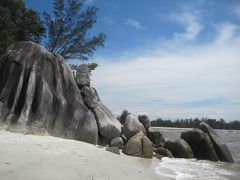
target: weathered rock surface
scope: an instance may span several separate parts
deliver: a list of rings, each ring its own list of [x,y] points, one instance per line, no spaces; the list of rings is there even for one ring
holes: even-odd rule
[[[85,114],[85,118],[79,124],[77,128],[76,135],[76,139],[82,141],[87,142],[93,144],[98,144],[98,127],[94,116],[92,112],[89,111],[89,112]]]
[[[148,158],[152,158],[153,154],[153,148],[151,144],[151,141],[146,137],[144,133],[140,132],[139,132],[130,139],[126,144],[124,148],[123,152],[128,155],[133,156]]]
[[[24,131],[36,131],[39,129],[46,129],[51,135],[81,140],[95,144],[97,143],[100,136],[103,136],[109,140],[120,135],[120,124],[113,116],[107,107],[103,105],[94,88],[90,87],[90,73],[86,65],[82,65],[78,68],[76,80],[74,78],[71,70],[67,63],[61,56],[52,54],[43,47],[38,44],[31,42],[19,42],[10,46],[5,53],[0,59],[0,122],[7,124],[9,128]]]
[[[165,157],[173,158],[174,157],[172,153],[167,149],[162,147],[157,147],[159,148],[154,148],[154,152],[159,155]]]
[[[202,130],[198,129],[193,129],[191,130],[185,131],[181,133],[181,138],[185,140],[191,147],[193,151],[194,155],[195,158],[200,159],[207,160],[218,161],[219,159],[216,153],[212,143],[208,135],[203,132]]]
[[[116,119],[115,118],[108,108],[101,103],[100,102],[99,106],[95,107],[94,110],[93,109],[96,118],[99,130],[99,133],[105,138],[109,140],[111,140],[116,137],[120,136],[121,130],[121,126],[120,122]]]
[[[167,140],[164,147],[171,151],[174,157],[179,158],[192,158],[194,157],[193,154],[191,147],[189,146],[185,140],[181,139],[178,139],[173,141],[171,140]]]
[[[165,143],[165,140],[162,134],[162,133],[157,130],[149,128],[147,131],[147,135],[150,140],[151,140],[155,147],[163,147]]]
[[[122,129],[123,133],[127,138],[128,140],[139,132],[141,132],[142,131],[145,135],[146,133],[146,131],[143,125],[139,121],[137,118],[131,115],[128,115],[125,121]]]
[[[203,122],[202,122],[199,127],[201,130],[208,134],[212,142],[216,152],[218,156],[221,161],[233,163],[234,161],[230,151],[224,142],[216,132],[214,129],[213,129],[207,124]]]
[[[147,138],[148,137],[144,135],[142,141],[142,157],[145,158],[152,158],[153,156],[153,147],[151,141]]]
[[[112,139],[110,143],[110,147],[118,147],[120,149],[124,148],[123,147],[123,141],[121,137],[117,137],[113,139]]]
[[[150,120],[149,120],[148,116],[144,115],[140,115],[138,118],[138,120],[142,123],[146,130],[149,128],[150,128],[151,124]]]
[[[77,69],[76,75],[76,79],[77,85],[81,88],[83,86],[90,86],[90,71],[87,65],[85,64],[80,65]]]

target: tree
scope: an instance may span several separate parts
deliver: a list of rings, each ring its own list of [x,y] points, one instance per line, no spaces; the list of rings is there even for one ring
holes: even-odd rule
[[[128,115],[132,114],[130,113],[126,110],[123,110],[121,115],[117,117],[117,118],[121,124],[125,124],[124,123]]]
[[[24,2],[21,0],[1,0],[0,3],[0,55],[2,55],[5,51],[8,46],[15,42],[20,41],[33,41],[39,43],[45,31],[45,28],[43,23],[40,19],[39,14],[31,9],[26,8]]]
[[[84,0],[54,0],[53,6],[54,8],[54,19],[48,13],[44,12],[45,19],[45,23],[47,28],[48,36],[48,41],[46,45],[50,52],[61,55],[64,59],[71,59],[88,60],[92,56],[94,51],[99,47],[103,47],[106,35],[102,33],[92,37],[88,37],[88,32],[93,26],[96,22],[96,14],[98,9],[94,7],[90,7],[84,8]]]

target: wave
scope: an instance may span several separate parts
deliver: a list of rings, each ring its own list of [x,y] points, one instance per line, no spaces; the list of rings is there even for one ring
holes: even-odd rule
[[[179,180],[207,180],[205,179],[212,180],[225,180],[239,178],[239,176],[238,172],[234,166],[238,164],[232,164],[220,162],[214,162],[203,160],[189,159],[167,158],[163,158],[160,162],[158,167],[155,168],[155,172],[159,175],[167,178]]]

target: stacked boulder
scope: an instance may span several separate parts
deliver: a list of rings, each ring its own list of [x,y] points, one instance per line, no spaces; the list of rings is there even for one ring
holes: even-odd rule
[[[125,120],[123,125],[122,132],[124,137],[126,137],[126,141],[127,141],[124,147],[123,152],[128,155],[147,158],[152,158],[153,154],[153,148],[151,142],[146,135],[146,130],[142,123],[135,117],[131,115],[128,115]]]

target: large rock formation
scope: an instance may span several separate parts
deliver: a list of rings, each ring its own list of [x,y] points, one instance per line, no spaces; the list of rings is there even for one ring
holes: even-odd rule
[[[185,140],[191,147],[193,151],[194,155],[195,158],[200,159],[210,160],[214,161],[218,161],[219,159],[217,154],[216,153],[212,143],[207,133],[206,135],[202,130],[198,129],[193,129],[191,130],[185,131],[181,133],[181,138]]]
[[[208,134],[212,142],[216,152],[218,156],[221,161],[233,163],[234,161],[230,151],[224,142],[216,132],[207,124],[203,122],[202,122],[199,127],[201,130]]]
[[[114,117],[108,108],[103,105],[94,88],[90,87],[90,73],[86,65],[78,67],[76,81],[70,68],[61,56],[52,54],[43,47],[33,42],[19,42],[10,46],[0,60],[0,122],[7,124],[10,129],[28,132],[35,132],[39,130],[46,130],[51,135],[80,140],[95,144],[99,141],[99,137],[104,138],[109,141],[114,138],[120,136],[121,129],[121,125]]]

